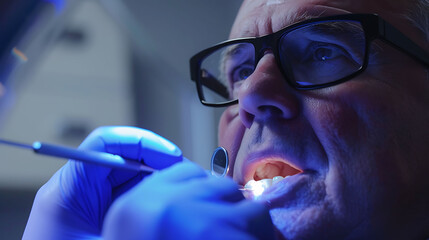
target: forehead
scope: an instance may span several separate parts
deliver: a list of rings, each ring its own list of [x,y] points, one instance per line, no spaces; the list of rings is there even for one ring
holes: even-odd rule
[[[403,25],[405,21],[401,17],[408,5],[409,0],[257,0],[244,0],[232,29],[230,37],[232,38],[256,36],[261,36],[275,32],[289,25],[299,21],[320,16],[324,16],[351,13],[376,13],[395,25]]]

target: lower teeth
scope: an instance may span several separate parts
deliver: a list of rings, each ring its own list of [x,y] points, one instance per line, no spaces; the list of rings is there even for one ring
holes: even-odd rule
[[[243,187],[246,191],[245,197],[248,198],[254,199],[261,195],[266,189],[284,179],[285,178],[281,176],[277,176],[271,179],[264,179],[257,181],[253,180],[253,179],[246,183],[247,184]]]

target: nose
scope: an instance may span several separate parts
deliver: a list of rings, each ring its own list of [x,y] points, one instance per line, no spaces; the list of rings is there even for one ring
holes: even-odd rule
[[[250,128],[254,121],[266,121],[273,118],[286,120],[295,118],[298,114],[299,110],[299,100],[296,91],[290,87],[277,66],[275,58],[272,53],[266,53],[260,60],[255,70],[243,83],[238,94],[239,104],[239,112],[240,118],[245,127]]]

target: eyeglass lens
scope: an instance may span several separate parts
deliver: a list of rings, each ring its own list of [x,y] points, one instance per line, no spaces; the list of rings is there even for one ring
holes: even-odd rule
[[[326,84],[337,81],[355,73],[361,69],[364,63],[366,48],[365,33],[360,23],[355,21],[341,21],[337,20],[311,23],[283,34],[278,41],[277,54],[279,58],[280,67],[286,78],[294,85],[302,88]],[[252,74],[255,68],[256,51],[253,44],[247,42],[231,44],[217,50],[206,57],[201,63],[200,75],[205,101],[209,103],[218,103],[237,99],[237,95],[243,82]]]

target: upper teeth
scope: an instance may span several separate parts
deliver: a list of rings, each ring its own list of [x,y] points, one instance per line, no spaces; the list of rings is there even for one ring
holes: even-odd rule
[[[277,176],[271,179],[264,179],[257,181],[253,180],[253,179],[246,183],[244,187],[244,189],[250,192],[252,194],[248,194],[248,197],[251,198],[255,198],[261,195],[265,190],[266,189],[284,179],[285,178],[281,176]]]

